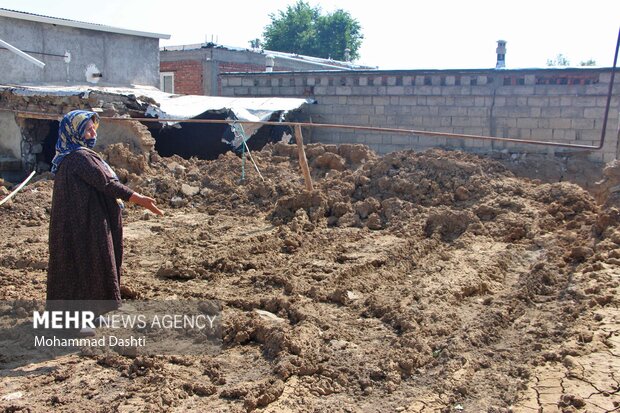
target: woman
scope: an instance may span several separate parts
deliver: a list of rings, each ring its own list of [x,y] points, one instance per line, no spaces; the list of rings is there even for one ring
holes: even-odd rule
[[[47,283],[48,309],[88,309],[98,315],[119,307],[121,301],[120,282],[123,249],[122,242],[122,200],[135,203],[159,215],[164,214],[157,207],[153,199],[139,194],[122,184],[107,163],[92,149],[96,142],[99,117],[95,112],[77,110],[67,113],[60,123],[55,157],[52,162],[52,173],[55,174],[49,234],[49,261]]]

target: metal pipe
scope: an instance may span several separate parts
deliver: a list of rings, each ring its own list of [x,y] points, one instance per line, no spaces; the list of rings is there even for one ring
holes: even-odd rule
[[[0,39],[0,46],[2,46],[19,56],[27,60],[41,68],[45,68],[45,63],[42,62],[8,43]]]
[[[26,53],[37,54],[46,56],[63,57],[63,58],[67,55],[61,55],[48,53],[33,51],[25,50],[21,50]],[[7,48],[3,47],[1,47],[0,50],[8,50]]]
[[[114,121],[164,122],[187,123],[211,123],[215,124],[228,123],[253,124],[287,126],[318,127],[336,129],[342,129],[366,131],[408,134],[427,136],[442,137],[454,139],[460,139],[464,138],[471,139],[486,140],[537,145],[588,150],[601,148],[600,146],[563,143],[510,138],[494,137],[489,136],[427,131],[422,130],[376,127],[348,125],[293,122],[251,121],[216,119],[171,119],[149,118],[99,117],[103,120]],[[49,115],[41,113],[10,110],[7,111],[17,112],[17,117],[42,119],[59,120],[63,115]]]
[[[602,149],[605,140],[606,130],[612,94],[613,87],[615,76],[615,70],[617,62],[618,54],[620,43],[620,29],[619,29],[617,42],[615,51],[614,62],[612,67],[607,99],[603,122],[600,142],[597,149]]]
[[[512,138],[493,137],[480,135],[459,134],[453,133],[428,131],[420,130],[362,126],[334,124],[301,123],[299,122],[272,122],[244,121],[238,120],[234,121],[213,119],[209,120],[203,119],[166,119],[144,118],[131,118],[129,119],[144,122],[167,122],[190,123],[230,123],[234,122],[241,123],[269,125],[277,125],[311,127],[318,127],[336,129],[344,129],[366,131],[396,133],[451,138],[456,139],[466,138],[484,140],[489,140],[550,146],[564,147],[586,149],[597,149],[596,146],[589,145],[569,144],[554,142],[529,140]],[[124,118],[103,117],[100,119],[111,120],[119,120]]]

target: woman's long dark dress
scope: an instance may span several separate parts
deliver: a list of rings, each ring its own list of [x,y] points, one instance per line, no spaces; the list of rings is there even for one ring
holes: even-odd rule
[[[134,191],[119,182],[97,155],[88,150],[77,150],[67,155],[62,162],[55,176],[49,232],[49,260],[47,284],[47,302],[58,300],[107,300],[94,305],[92,303],[80,309],[90,309],[100,314],[118,308],[121,299],[120,288],[121,267],[123,254],[121,209],[116,199],[128,200]]]

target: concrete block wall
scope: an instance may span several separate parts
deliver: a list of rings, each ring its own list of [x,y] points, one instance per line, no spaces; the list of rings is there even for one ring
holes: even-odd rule
[[[600,137],[611,73],[610,69],[585,69],[470,70],[385,71],[353,72],[312,72],[298,73],[288,72],[229,74],[221,74],[222,94],[226,96],[251,97],[314,97],[318,103],[304,109],[313,122],[443,132],[455,134],[480,135],[586,145],[598,145]],[[464,149],[477,152],[504,150],[517,152],[550,153],[576,150],[528,144],[476,139],[464,137],[430,137],[414,133],[402,134],[335,129],[315,128],[312,133],[314,141],[329,143],[365,143],[380,153],[406,149],[421,150],[437,146]],[[609,161],[618,158],[618,123],[620,107],[620,76],[617,75],[608,120],[605,144],[602,150],[588,152],[588,157],[595,161]]]
[[[260,72],[265,70],[263,65],[254,63],[250,63],[227,61],[219,61],[213,63],[218,66],[216,66],[216,73],[243,72]],[[217,76],[217,91],[215,94],[219,96],[221,95],[221,77]]]

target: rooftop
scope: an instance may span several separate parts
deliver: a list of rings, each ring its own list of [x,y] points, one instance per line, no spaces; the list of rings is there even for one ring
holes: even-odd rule
[[[245,48],[221,45],[211,42],[205,42],[205,43],[181,45],[175,46],[165,46],[160,48],[160,51],[184,51],[214,48],[235,51],[247,52],[265,55],[270,55],[276,58],[296,60],[327,67],[339,68],[343,70],[373,70],[377,67],[359,65],[349,62],[315,57],[290,53],[259,49]]]
[[[0,17],[4,17],[24,20],[76,28],[107,32],[121,34],[144,37],[164,39],[169,39],[171,35],[156,33],[139,31],[115,27],[99,24],[85,22],[55,17],[36,14],[26,12],[0,8]]]

